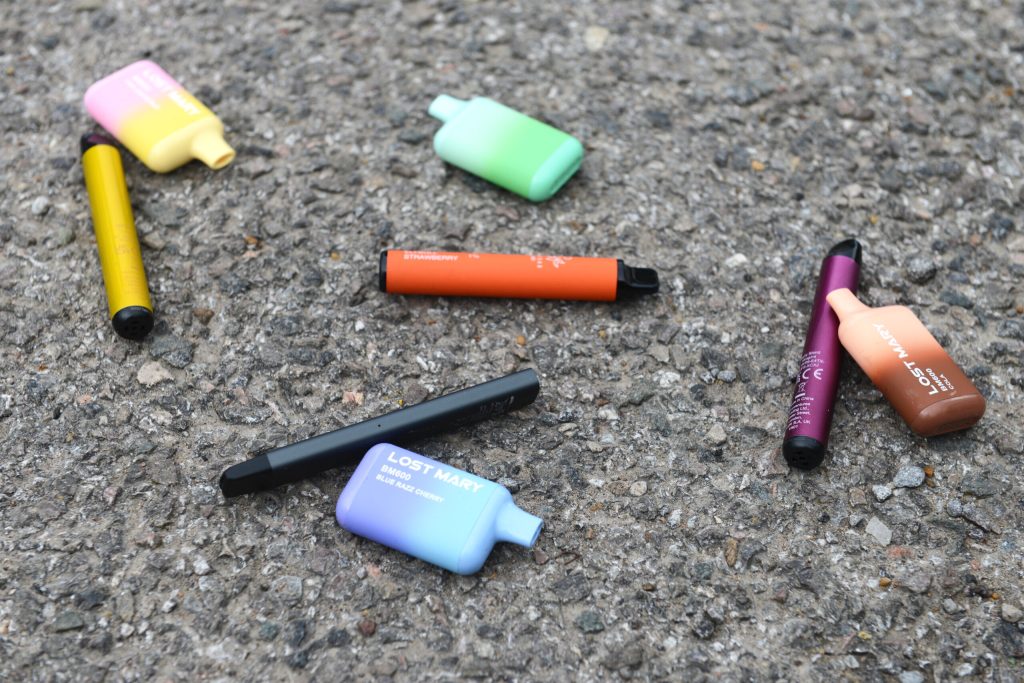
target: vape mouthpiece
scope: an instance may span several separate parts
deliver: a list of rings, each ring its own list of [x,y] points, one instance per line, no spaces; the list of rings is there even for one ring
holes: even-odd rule
[[[624,295],[645,295],[656,294],[660,287],[658,275],[654,269],[648,268],[627,266],[619,259],[618,264],[618,284],[617,291],[620,298]]]

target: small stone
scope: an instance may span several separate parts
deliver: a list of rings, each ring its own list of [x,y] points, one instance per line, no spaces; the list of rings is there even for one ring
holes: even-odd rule
[[[907,278],[912,282],[916,284],[924,284],[931,280],[935,275],[937,271],[937,266],[933,260],[927,257],[921,256],[912,259],[906,267]]]
[[[694,635],[701,639],[706,640],[710,638],[714,635],[717,624],[705,610],[699,617],[697,617],[691,625],[691,630]]]
[[[166,614],[171,612],[177,607],[178,603],[176,599],[172,596],[172,597],[167,599],[161,606],[161,611]]]
[[[194,318],[202,324],[207,325],[212,319],[215,313],[212,309],[201,307],[197,307],[192,310]]]
[[[413,405],[423,402],[429,395],[429,390],[418,382],[412,381],[407,386],[403,398],[406,405]]]
[[[307,634],[308,626],[306,620],[298,619],[289,623],[286,633],[286,643],[293,647],[298,647],[305,639]]]
[[[1015,231],[1016,227],[1015,222],[1010,218],[999,213],[995,213],[986,221],[986,225],[995,238],[1001,240],[1005,239],[1009,233]]]
[[[604,46],[610,34],[609,30],[603,27],[594,25],[586,28],[583,38],[585,47],[588,51],[595,52],[600,51]]]
[[[427,135],[418,131],[408,130],[400,133],[398,136],[399,141],[412,145],[417,145],[425,141],[428,137]]]
[[[836,103],[835,110],[838,117],[845,118],[852,118],[857,108],[856,103],[849,99],[843,99]]]
[[[155,232],[149,232],[141,235],[140,238],[142,244],[153,251],[160,251],[167,247],[167,242]]]
[[[706,437],[707,442],[713,445],[723,445],[727,440],[727,435],[724,428],[721,424],[717,423],[707,432]]]
[[[917,671],[902,671],[899,676],[899,683],[924,683],[925,679],[924,674]]]
[[[724,555],[727,566],[731,568],[735,566],[737,560],[739,547],[739,541],[735,538],[729,537],[731,538],[726,539],[724,550]]]
[[[963,505],[961,501],[957,499],[949,499],[946,504],[946,511],[949,516],[956,518],[961,517],[963,513]]]
[[[948,131],[952,136],[961,138],[972,137],[978,134],[978,125],[976,117],[971,114],[964,112],[954,113],[949,119],[948,124]]]
[[[879,185],[884,189],[891,193],[896,193],[900,191],[904,184],[904,175],[894,168],[890,168],[882,173],[879,179]]]
[[[1010,623],[1019,623],[1024,617],[1024,613],[1020,608],[1008,603],[1004,603],[1001,608],[1000,613],[1003,620]]]
[[[642,496],[647,493],[648,488],[647,481],[641,480],[632,484],[629,489],[630,494],[636,497]]]
[[[749,259],[744,254],[736,253],[724,260],[724,265],[729,268],[737,268],[749,262]]]
[[[327,635],[327,642],[330,647],[343,647],[348,645],[351,641],[351,636],[348,631],[342,628],[332,628]]]
[[[603,631],[605,627],[599,613],[592,611],[585,611],[580,614],[575,623],[580,630],[585,633],[597,633]]]
[[[54,623],[54,631],[61,632],[80,629],[85,626],[84,620],[79,613],[72,611],[65,611],[58,615]]]
[[[60,228],[57,233],[56,240],[58,247],[66,246],[75,240],[75,234],[71,227],[65,225]]]
[[[41,196],[33,200],[30,206],[30,210],[33,215],[42,216],[47,213],[50,207],[50,203],[47,197]]]
[[[601,661],[602,665],[610,670],[631,669],[639,667],[643,661],[644,657],[644,652],[640,643],[630,643],[620,647],[616,647],[610,650],[609,654]]]
[[[943,611],[950,615],[957,614],[963,611],[963,608],[950,598],[946,597],[943,601],[942,606]]]
[[[770,93],[770,89],[763,85],[748,82],[744,84],[730,86],[725,89],[725,95],[729,100],[738,105],[744,107],[752,105]]]
[[[257,158],[248,161],[241,166],[241,172],[245,174],[251,180],[258,178],[271,172],[273,168],[269,162],[261,158]]]
[[[1002,534],[1002,526],[998,520],[986,510],[972,502],[962,505],[962,516],[969,521],[984,530],[998,534]]]
[[[84,591],[77,595],[76,603],[78,607],[88,610],[100,605],[104,603],[108,597],[105,591],[101,589],[92,588]]]
[[[103,10],[96,13],[90,22],[93,29],[97,31],[102,31],[110,27],[117,19],[117,15],[111,11],[107,11]]]
[[[981,473],[972,473],[965,476],[959,488],[964,492],[978,498],[983,498],[990,497],[1002,492],[1003,487],[999,482]]]
[[[892,531],[881,521],[876,517],[871,517],[866,526],[866,532],[876,540],[880,545],[885,546],[889,545],[892,539]]]
[[[882,485],[872,486],[872,492],[878,501],[882,502],[891,497],[893,492],[888,486]]]
[[[358,624],[358,629],[364,637],[370,637],[377,631],[377,624],[372,620],[367,618],[362,620]]]
[[[170,334],[164,334],[155,336],[150,346],[150,355],[163,360],[173,367],[181,369],[187,366],[192,362],[193,346],[183,338]]]
[[[926,593],[930,586],[932,579],[931,575],[921,571],[912,571],[900,577],[898,581],[897,585],[913,593],[920,594]]]
[[[955,290],[945,290],[939,294],[939,300],[952,306],[958,306],[965,309],[973,308],[974,304],[972,300],[964,294]]]
[[[193,560],[193,570],[196,575],[203,576],[208,575],[212,570],[207,560],[201,555],[197,555]]]
[[[263,622],[260,626],[258,635],[260,639],[267,641],[271,641],[275,639],[279,632],[279,626],[272,622]]]
[[[923,197],[915,197],[910,200],[909,206],[910,210],[915,217],[922,220],[931,220],[933,217],[929,200]]]
[[[556,594],[561,602],[566,603],[578,602],[588,597],[591,593],[591,589],[587,581],[586,577],[581,574],[572,574],[557,581],[551,586],[551,590]]]
[[[297,603],[301,597],[303,592],[302,581],[298,576],[286,575],[275,579],[271,584],[270,593],[277,601],[287,605],[293,605]]]
[[[151,387],[161,382],[173,379],[172,375],[157,361],[149,361],[142,365],[138,371],[136,377],[138,382],[144,386]]]
[[[670,129],[672,126],[671,119],[668,113],[660,110],[649,109],[644,112],[645,116],[652,127],[664,130]]]
[[[914,465],[905,465],[900,468],[893,480],[892,485],[896,488],[915,488],[920,486],[925,481],[925,474],[922,468]]]
[[[303,669],[308,664],[310,657],[310,653],[308,649],[294,652],[291,656],[286,659],[286,663],[293,669]]]
[[[184,207],[174,204],[164,204],[157,203],[143,205],[141,208],[142,213],[149,219],[154,222],[165,227],[172,228],[180,228],[184,223],[188,216],[188,212]]]

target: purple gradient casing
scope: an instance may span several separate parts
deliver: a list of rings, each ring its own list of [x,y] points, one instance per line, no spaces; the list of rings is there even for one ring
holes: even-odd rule
[[[529,547],[534,544],[543,524],[541,519],[518,508],[505,487],[413,452],[388,444],[378,444],[368,451],[338,499],[335,516],[340,526],[354,533],[459,574],[472,574],[480,569],[497,541],[507,541]]]
[[[838,336],[839,319],[826,301],[826,296],[834,290],[844,288],[856,292],[860,267],[860,245],[854,240],[848,240],[835,246],[823,260],[806,339],[784,437],[784,454],[791,465],[809,469],[819,464],[823,458],[829,435],[842,360],[844,355]],[[796,437],[806,437],[817,442],[820,446],[811,445],[809,453],[806,440],[789,441]]]

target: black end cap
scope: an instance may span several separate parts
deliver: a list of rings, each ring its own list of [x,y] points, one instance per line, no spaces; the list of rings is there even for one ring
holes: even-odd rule
[[[128,306],[118,311],[111,320],[113,328],[121,337],[135,341],[140,341],[145,338],[154,327],[154,316],[152,311],[142,306]]]
[[[863,247],[856,239],[850,238],[834,245],[828,252],[827,257],[836,256],[845,256],[854,260],[859,266],[862,261],[862,257]]]
[[[115,141],[107,135],[101,133],[91,132],[83,135],[80,140],[81,153],[83,154],[89,149],[97,145],[106,145],[115,146]]]
[[[277,483],[273,478],[273,471],[265,455],[259,455],[244,462],[231,466],[222,473],[219,481],[219,485],[225,497],[234,497],[245,494],[258,492],[274,487]]]
[[[387,259],[388,251],[385,250],[380,253],[379,262],[378,284],[380,292],[386,292],[387,266]]]
[[[826,450],[825,446],[815,439],[804,436],[795,436],[785,441],[782,450],[787,463],[792,467],[804,470],[810,470],[815,468],[823,462]]]
[[[660,288],[659,278],[657,273],[653,268],[633,267],[625,265],[622,260],[618,260],[618,283],[616,294],[617,299],[627,295],[645,295],[656,294]]]

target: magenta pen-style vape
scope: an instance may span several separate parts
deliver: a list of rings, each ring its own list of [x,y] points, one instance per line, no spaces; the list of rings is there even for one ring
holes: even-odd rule
[[[844,354],[838,336],[839,320],[825,298],[833,290],[845,288],[856,292],[863,247],[854,239],[849,239],[832,246],[822,264],[818,284],[784,438],[783,455],[791,466],[808,470],[820,465],[825,455],[841,365]]]

